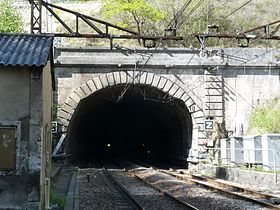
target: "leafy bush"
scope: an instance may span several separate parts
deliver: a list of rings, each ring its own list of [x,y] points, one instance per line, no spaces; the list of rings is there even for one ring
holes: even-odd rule
[[[270,101],[265,105],[261,107],[257,107],[252,113],[250,119],[250,124],[251,130],[253,130],[261,134],[266,133],[280,133],[280,100],[278,99],[274,99]]]
[[[0,32],[22,32],[23,30],[22,25],[23,25],[21,17],[19,13],[14,9],[12,5],[12,1],[8,0],[0,0]]]

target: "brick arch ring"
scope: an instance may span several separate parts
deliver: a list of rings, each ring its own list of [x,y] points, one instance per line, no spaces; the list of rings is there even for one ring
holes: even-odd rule
[[[73,115],[80,101],[85,98],[94,93],[107,87],[118,85],[128,84],[132,84],[137,85],[137,84],[144,85],[156,88],[172,97],[182,100],[185,104],[189,111],[192,117],[193,125],[197,127],[202,127],[205,116],[204,113],[200,107],[195,102],[190,95],[178,82],[160,75],[144,71],[117,71],[115,72],[106,73],[102,75],[94,77],[79,87],[69,95],[67,99],[64,103],[62,107],[58,111],[58,123],[62,125],[64,131],[67,131],[68,126]]]

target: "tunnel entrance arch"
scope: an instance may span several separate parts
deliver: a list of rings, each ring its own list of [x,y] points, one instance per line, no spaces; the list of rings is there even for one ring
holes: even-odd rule
[[[58,113],[58,122],[63,125],[66,134],[66,153],[74,158],[71,160],[89,159],[91,154],[111,152],[110,154],[144,154],[155,155],[169,159],[179,159],[184,160],[188,157],[188,152],[191,146],[193,129],[204,119],[204,115],[202,111],[188,93],[177,82],[163,76],[143,71],[119,71],[101,75],[91,79],[71,93]]]

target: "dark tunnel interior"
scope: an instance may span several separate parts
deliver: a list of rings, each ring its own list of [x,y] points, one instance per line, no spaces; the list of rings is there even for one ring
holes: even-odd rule
[[[191,143],[192,135],[192,122],[190,114],[183,101],[171,97],[167,94],[155,88],[143,85],[121,85],[103,89],[81,100],[70,122],[67,133],[65,149],[68,156],[68,162],[77,163],[81,161],[90,162],[93,157],[112,157],[121,156],[145,159],[155,159],[165,161],[186,160]]]

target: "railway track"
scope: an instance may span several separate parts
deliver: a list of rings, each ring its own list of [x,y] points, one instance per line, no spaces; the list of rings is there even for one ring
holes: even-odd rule
[[[211,189],[230,196],[234,196],[242,199],[262,206],[267,208],[274,209],[280,209],[280,206],[272,204],[273,200],[279,200],[280,198],[275,196],[270,195],[265,193],[259,192],[235,185],[227,183],[207,177],[205,177],[197,175],[185,175],[179,174],[165,170],[157,169],[158,170],[163,173],[170,175],[178,179],[185,181],[191,182]]]
[[[277,198],[271,195],[242,188],[243,187],[228,184],[221,181],[205,177],[174,171],[160,169],[153,167],[141,167],[139,163],[133,167],[136,169],[131,169],[133,164],[123,164],[115,162],[110,164],[110,166],[115,165],[114,169],[91,169],[93,168],[83,169],[82,176],[79,182],[83,185],[78,188],[84,192],[80,192],[80,209],[127,209],[174,209],[178,210],[183,209],[250,209],[280,209],[280,207],[269,202]],[[131,170],[124,170],[128,168]]]
[[[189,203],[186,202],[177,198],[170,193],[163,189],[146,181],[139,176],[134,173],[131,172],[133,175],[135,177],[143,182],[147,185],[152,187],[153,188],[157,190],[163,195],[170,198],[176,202],[182,205],[187,209],[190,209],[197,210],[199,209],[195,207]]]
[[[144,206],[143,208],[141,205],[123,186],[106,168],[103,168],[102,170],[104,174],[112,184],[112,191],[111,191],[116,200],[116,203],[118,207],[118,209],[127,209],[144,210]]]
[[[280,209],[280,206],[275,204],[274,202],[279,202],[280,198],[266,193],[256,191],[232,184],[230,184],[222,180],[214,179],[209,177],[205,177],[197,175],[186,174],[182,174],[182,172],[176,172],[176,170],[167,170],[159,169],[158,167],[150,166],[146,164],[142,164],[142,163],[138,161],[135,163],[146,167],[151,169],[149,170],[154,170],[173,177],[177,179],[197,185],[202,186],[213,191],[213,192],[217,192],[224,196],[224,195],[249,202],[260,206],[269,209]]]
[[[110,209],[143,210],[145,209],[123,186],[112,174],[111,171],[104,168],[100,169],[86,168],[84,169],[79,169],[79,175],[78,180],[80,193],[80,210],[87,209],[87,210],[92,209]]]
[[[118,169],[108,169],[104,168],[100,169],[91,169],[93,168],[80,169],[79,173],[81,176],[79,182],[80,184],[79,189],[86,192],[80,192],[80,209],[94,209],[98,206],[98,209],[148,209],[172,209],[176,210],[193,209],[197,210],[198,209],[186,202],[181,201],[167,192],[146,182],[132,172],[125,171],[124,169]],[[99,189],[97,193],[93,191],[98,189]],[[110,163],[111,167],[112,163]]]

